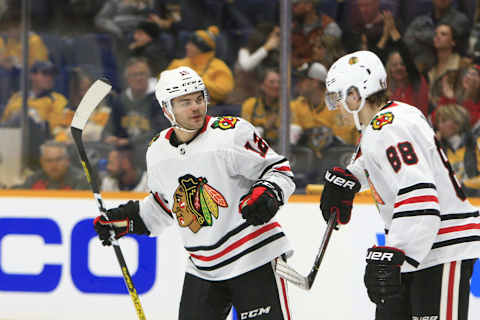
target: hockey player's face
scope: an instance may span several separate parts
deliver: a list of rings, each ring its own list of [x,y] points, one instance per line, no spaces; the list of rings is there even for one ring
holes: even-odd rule
[[[206,103],[202,92],[194,92],[196,93],[189,94],[172,99],[173,106],[173,110],[176,121],[179,125],[187,129],[193,130],[202,128],[204,123],[206,112]]]
[[[353,111],[358,110],[360,107],[361,100],[360,95],[357,88],[353,87],[352,87],[347,90],[346,103],[349,109]]]

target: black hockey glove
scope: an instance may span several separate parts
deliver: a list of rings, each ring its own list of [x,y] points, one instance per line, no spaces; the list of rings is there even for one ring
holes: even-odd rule
[[[373,247],[368,250],[366,259],[367,265],[365,270],[364,281],[370,300],[376,304],[383,304],[387,299],[397,297],[401,295],[401,275],[400,268],[406,258],[404,252],[398,249],[389,247]]]
[[[241,197],[239,207],[239,212],[241,212],[243,218],[251,225],[260,225],[265,223],[272,219],[272,218],[276,213],[281,205],[283,205],[283,193],[279,186],[271,182],[263,180],[260,180],[252,186],[248,193]]]
[[[102,215],[98,216],[94,221],[94,228],[103,244],[105,246],[111,245],[110,236],[110,231],[113,229],[115,233],[115,240],[120,238],[128,233],[143,234],[149,235],[150,234],[139,214],[139,202],[130,200],[125,204],[120,205],[119,207],[107,210],[106,213],[108,220]]]
[[[321,197],[320,204],[320,208],[325,221],[328,221],[331,214],[337,214],[337,220],[336,224],[346,224],[350,221],[353,200],[355,195],[360,189],[360,183],[358,180],[349,170],[338,167],[334,167],[326,171],[324,187]]]

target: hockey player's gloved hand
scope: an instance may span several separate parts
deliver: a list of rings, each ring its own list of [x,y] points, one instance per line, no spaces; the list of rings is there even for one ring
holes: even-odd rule
[[[326,171],[324,188],[321,197],[320,204],[320,208],[325,221],[328,221],[331,214],[337,214],[337,224],[346,224],[350,221],[353,200],[355,195],[360,189],[360,183],[358,180],[349,170],[338,167],[334,167]]]
[[[260,225],[269,221],[276,213],[281,205],[283,205],[283,193],[278,185],[268,181],[260,180],[252,186],[248,193],[240,198],[239,210],[241,213],[243,218],[246,219],[249,224],[254,225]]]
[[[364,276],[364,281],[370,300],[376,304],[383,304],[387,299],[400,296],[402,288],[401,283],[401,277],[400,268],[406,258],[404,252],[398,249],[389,247],[373,247],[368,250],[366,260],[367,264]]]
[[[120,205],[119,207],[107,210],[106,213],[108,220],[102,215],[95,218],[94,223],[94,228],[103,244],[105,246],[111,245],[110,236],[110,231],[113,229],[115,233],[115,239],[118,239],[128,233],[143,234],[150,234],[139,214],[139,202],[130,200],[125,204]]]

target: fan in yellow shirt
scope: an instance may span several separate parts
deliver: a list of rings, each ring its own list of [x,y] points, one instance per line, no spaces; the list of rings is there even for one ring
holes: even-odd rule
[[[310,64],[305,64],[295,71],[297,82],[295,89],[298,96],[291,104],[293,123],[299,125],[307,136],[306,143],[315,150],[317,154],[334,139],[338,139],[345,144],[350,145],[355,145],[358,139],[358,133],[354,125],[353,121],[346,122],[338,110],[332,111],[328,110],[324,102],[326,70],[322,64],[314,62]],[[315,138],[321,138],[324,140],[321,142],[315,142]]]

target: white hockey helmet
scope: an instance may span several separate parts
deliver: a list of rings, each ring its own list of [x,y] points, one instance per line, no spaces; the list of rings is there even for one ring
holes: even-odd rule
[[[165,113],[165,109],[170,113],[171,117],[166,115],[167,119],[170,119],[171,125],[187,131],[194,131],[180,127],[176,122],[173,110],[172,99],[185,95],[201,91],[204,96],[205,105],[207,106],[208,102],[208,93],[202,78],[192,69],[186,66],[182,66],[174,69],[163,71],[160,75],[159,81],[157,83],[155,89],[155,96]]]
[[[387,77],[385,69],[382,62],[377,55],[369,51],[358,51],[346,55],[338,59],[330,68],[327,74],[326,81],[326,93],[325,98],[327,106],[330,110],[335,110],[338,102],[342,103],[346,111],[353,114],[355,124],[358,130],[362,130],[358,116],[358,113],[364,106],[366,99],[373,94],[386,89],[387,85],[386,81]],[[360,107],[356,110],[351,110],[346,101],[347,97],[351,90],[356,90],[361,98]]]

